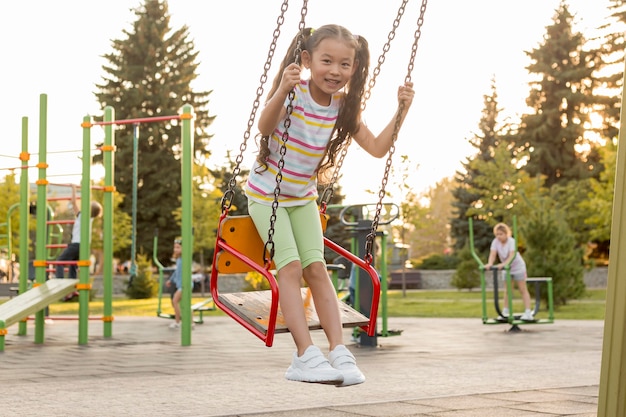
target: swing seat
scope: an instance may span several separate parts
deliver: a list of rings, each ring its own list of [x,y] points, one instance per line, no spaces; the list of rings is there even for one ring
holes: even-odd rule
[[[214,255],[210,286],[215,305],[265,343],[268,348],[272,346],[275,333],[289,332],[279,311],[278,297],[279,297],[278,285],[275,277],[270,270],[274,264],[262,266],[265,261],[262,255],[264,244],[255,227],[250,216],[227,216],[223,214],[220,219]],[[368,317],[340,301],[340,312],[343,327],[360,327],[370,336],[374,336],[380,295],[380,283],[377,272],[371,265],[345,249],[324,237],[324,245],[362,268],[370,275],[373,287],[373,295]],[[260,273],[269,282],[270,290],[220,294],[218,287],[219,274],[247,273],[252,271]],[[321,329],[321,326],[308,289],[303,287],[302,294],[308,325],[311,330]],[[324,228],[328,216],[321,213]]]
[[[232,311],[241,317],[261,334],[267,334],[270,320],[270,312],[267,307],[270,303],[271,295],[271,291],[268,290],[264,291],[256,291],[222,294],[221,301]],[[340,310],[342,326],[347,328],[365,326],[369,323],[369,319],[360,313],[344,303],[340,303]],[[322,329],[313,301],[309,288],[301,288],[301,294],[307,320],[308,326],[310,330],[318,330]],[[280,308],[279,307],[274,328],[274,333],[285,333],[289,331],[286,325]]]
[[[264,265],[266,256],[263,254],[264,244],[249,214],[238,216],[226,216],[220,220],[218,234],[224,242],[226,242],[235,250],[237,254],[243,254],[258,265]],[[246,273],[251,271],[250,267],[235,254],[228,251],[220,253],[217,259],[217,269],[222,273],[230,274],[239,273]],[[329,215],[320,212],[320,218],[322,225],[322,230],[325,231]],[[276,269],[273,260],[269,269]]]

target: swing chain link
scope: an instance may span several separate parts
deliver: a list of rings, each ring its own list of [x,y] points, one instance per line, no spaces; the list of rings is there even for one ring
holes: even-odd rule
[[[383,204],[383,200],[386,194],[385,190],[387,185],[392,163],[392,158],[395,151],[395,143],[397,139],[405,106],[402,101],[399,105],[394,126],[393,134],[391,139],[392,143],[390,147],[388,157],[385,166],[385,170],[381,185],[381,188],[378,195],[380,200],[377,203],[375,213],[370,232],[366,238],[365,250],[368,257],[372,257],[373,249]],[[420,14],[417,21],[417,28],[414,34],[414,40],[411,51],[405,82],[410,82],[419,39],[421,38],[421,30],[424,20],[424,16],[427,4],[427,0],[423,0],[420,9]]]
[[[260,78],[260,84],[256,91],[256,95],[247,124],[246,130],[243,136],[244,139],[239,148],[239,153],[236,157],[235,162],[235,167],[232,175],[228,183],[228,187],[223,196],[221,202],[222,213],[227,212],[230,208],[234,199],[237,178],[241,171],[240,167],[243,160],[243,155],[247,148],[247,141],[249,140],[256,116],[264,91],[264,86],[268,79],[268,75],[281,31],[280,30],[285,20],[284,16],[288,8],[288,0],[285,0],[281,6],[281,12],[277,20],[277,25],[273,32],[273,38],[269,48],[268,53],[263,72]]]
[[[399,26],[401,19],[404,14],[408,0],[403,0],[397,12],[397,14],[387,38],[387,42],[384,44],[382,52],[379,57],[376,65],[368,82],[368,86],[363,96],[361,103],[361,107],[362,113],[366,108],[367,102],[375,85],[382,66],[386,58],[386,54],[390,49],[392,41],[395,37],[396,30]],[[351,143],[351,138],[348,138],[347,142],[343,147],[329,183],[323,192],[321,200],[323,208],[324,207],[329,204],[334,193],[334,184],[336,183],[349,147]]]
[[[284,158],[287,151],[287,144],[289,136],[289,129],[291,125],[291,116],[293,112],[293,102],[295,98],[295,88],[288,93],[288,103],[286,111],[286,117],[283,124],[284,130],[281,137],[281,145],[279,149],[280,158],[277,164],[276,185],[273,192],[274,196],[272,204],[272,212],[270,216],[270,224],[268,232],[268,238],[264,246],[264,258],[266,263],[269,267],[275,252],[275,247],[273,239],[275,229],[276,215],[279,204],[280,186],[283,177],[282,172],[285,163]],[[306,23],[305,20],[308,10],[307,6],[308,0],[304,0],[301,10],[301,19],[299,23],[299,32],[296,45],[294,52],[294,63],[300,65],[301,54],[304,42],[304,32]]]

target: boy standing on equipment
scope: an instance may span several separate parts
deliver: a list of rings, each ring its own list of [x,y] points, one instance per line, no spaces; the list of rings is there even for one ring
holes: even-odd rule
[[[75,261],[79,260],[80,249],[81,221],[81,213],[78,209],[76,194],[76,185],[71,185],[72,195],[70,205],[76,216],[72,229],[71,240],[70,242],[57,259],[57,261],[73,261],[67,265],[69,265],[68,276],[70,278],[77,278],[77,268],[74,262]],[[93,201],[91,204],[91,211],[89,221],[89,235],[91,238],[91,228],[94,219],[102,214],[102,207],[99,202]],[[58,264],[56,268],[56,278],[64,278],[64,264]]]

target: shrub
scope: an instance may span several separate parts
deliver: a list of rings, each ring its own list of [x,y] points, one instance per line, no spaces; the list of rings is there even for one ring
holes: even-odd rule
[[[151,262],[147,258],[147,256],[143,254],[139,254],[137,257],[137,272],[135,276],[131,275],[125,294],[132,299],[146,299],[154,297],[157,293],[158,289],[158,282],[153,278]]]
[[[434,270],[443,270],[456,269],[459,262],[458,256],[452,255],[444,255],[436,254],[423,259],[415,265],[415,269]]]

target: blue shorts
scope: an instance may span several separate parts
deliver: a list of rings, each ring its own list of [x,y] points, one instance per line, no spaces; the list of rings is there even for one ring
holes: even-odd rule
[[[273,260],[278,270],[294,261],[300,261],[303,269],[315,262],[325,263],[324,254],[323,234],[318,206],[314,200],[302,206],[282,207],[277,208],[273,234],[274,250]],[[272,207],[248,199],[248,209],[257,230],[264,243],[267,241],[270,224],[270,217],[272,213]]]

